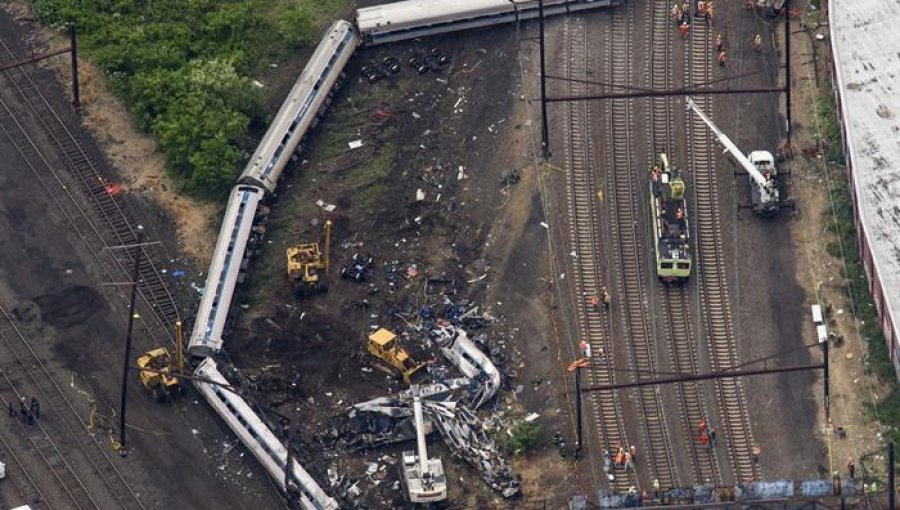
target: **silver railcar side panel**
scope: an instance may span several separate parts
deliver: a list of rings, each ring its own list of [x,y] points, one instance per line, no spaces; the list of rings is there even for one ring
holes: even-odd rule
[[[228,204],[211,263],[207,275],[205,290],[203,294],[188,347],[189,353],[196,356],[207,356],[222,350],[222,334],[230,307],[242,261],[250,235],[259,202],[265,191],[255,186],[237,185],[234,190]]]
[[[194,384],[214,409],[263,466],[280,488],[284,490],[284,470],[287,460],[287,450],[244,400],[238,395],[218,385],[195,379]],[[339,510],[339,504],[324,492],[316,482],[294,458],[290,477],[300,490],[302,508],[306,510]],[[212,358],[205,358],[194,372],[195,376],[224,385],[230,384],[218,370],[216,363]]]
[[[521,0],[514,2],[507,0],[406,0],[357,10],[357,25],[365,44],[380,44],[447,32],[511,22],[517,19],[528,19],[538,17],[538,0]],[[545,15],[551,15],[610,6],[618,4],[625,0],[544,0]]]
[[[297,80],[241,175],[241,182],[251,182],[265,187],[270,193],[274,191],[279,177],[297,146],[310,129],[347,62],[360,43],[352,25],[347,21],[339,20],[330,27]]]

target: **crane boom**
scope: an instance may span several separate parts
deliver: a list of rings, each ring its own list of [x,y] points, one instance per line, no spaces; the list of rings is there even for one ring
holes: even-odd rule
[[[425,427],[421,401],[418,385],[412,388],[413,396],[414,418],[417,436],[418,461],[419,465],[420,473],[429,473],[427,450],[425,436]]]
[[[765,201],[777,202],[778,198],[778,193],[776,184],[772,178],[767,179],[756,167],[734,144],[703,112],[690,97],[686,97],[686,105],[695,112],[707,125],[716,136],[727,152],[747,171],[750,176],[756,183]]]

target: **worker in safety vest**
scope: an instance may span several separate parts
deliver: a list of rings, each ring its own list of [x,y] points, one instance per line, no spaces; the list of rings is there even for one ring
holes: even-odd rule
[[[720,50],[718,57],[718,62],[720,67],[724,67],[726,63],[726,54],[724,50]]]

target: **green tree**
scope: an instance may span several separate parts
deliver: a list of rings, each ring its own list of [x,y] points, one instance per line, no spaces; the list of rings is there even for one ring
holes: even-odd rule
[[[511,431],[511,435],[507,443],[509,451],[515,455],[524,455],[536,447],[540,437],[541,427],[538,423],[521,421],[514,426]]]

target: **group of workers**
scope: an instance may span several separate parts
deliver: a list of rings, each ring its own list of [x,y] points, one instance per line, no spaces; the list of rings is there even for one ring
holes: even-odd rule
[[[637,462],[637,451],[635,446],[631,445],[627,450],[617,443],[613,448],[605,451],[604,460],[605,465],[604,469],[607,473],[616,468],[634,469],[634,467]]]
[[[690,6],[688,2],[680,4],[676,2],[672,7],[671,12],[671,16],[678,26],[682,39],[686,38],[690,30]],[[713,19],[715,10],[714,3],[710,0],[697,0],[694,15],[703,18],[707,24],[711,24]],[[715,36],[715,45],[717,53],[717,59],[719,67],[725,67],[726,63],[727,57],[723,42],[722,34],[720,33]],[[760,51],[762,42],[761,34],[756,34],[753,40],[753,46],[756,51]]]
[[[604,285],[601,289],[600,295],[592,295],[590,298],[590,306],[596,310],[600,309],[601,301],[604,310],[609,311],[611,302],[611,297],[607,288]]]
[[[717,440],[717,433],[716,429],[709,426],[705,419],[701,418],[698,425],[699,433],[699,440],[702,445],[711,448],[715,448]]]
[[[686,1],[679,5],[676,1],[671,10],[671,15],[673,19],[678,25],[679,31],[683,39],[686,37],[690,30],[690,3]],[[707,24],[712,23],[715,10],[712,0],[697,0],[695,4],[694,16],[703,18]]]
[[[40,405],[38,401],[35,397],[31,397],[30,401],[24,397],[22,397],[19,403],[19,408],[17,413],[16,407],[11,400],[8,404],[9,417],[13,418],[18,414],[24,423],[32,426],[40,416]]]

